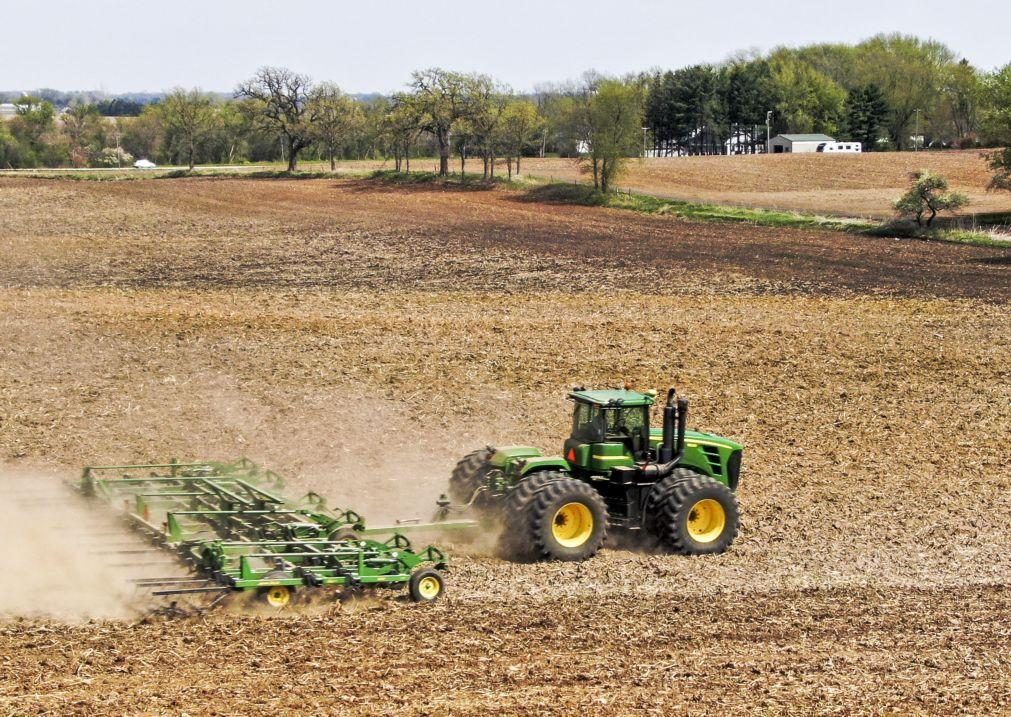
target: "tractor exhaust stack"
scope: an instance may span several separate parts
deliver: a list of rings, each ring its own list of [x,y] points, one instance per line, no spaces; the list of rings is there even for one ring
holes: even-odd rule
[[[679,463],[684,452],[688,407],[688,400],[684,398],[676,398],[676,392],[675,388],[670,388],[667,395],[667,399],[663,411],[663,438],[658,450],[657,463],[644,466],[641,470],[643,477],[651,479],[658,479],[669,475]]]

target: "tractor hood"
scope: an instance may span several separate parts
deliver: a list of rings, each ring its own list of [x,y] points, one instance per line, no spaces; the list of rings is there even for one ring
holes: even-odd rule
[[[743,446],[735,441],[713,434],[697,431],[685,430],[685,439],[686,445],[709,445],[719,447],[724,447],[730,450],[743,450]],[[662,428],[651,428],[650,433],[650,443],[659,443],[662,439]]]

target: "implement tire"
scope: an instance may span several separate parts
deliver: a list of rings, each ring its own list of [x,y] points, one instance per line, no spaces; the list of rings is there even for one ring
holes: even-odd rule
[[[606,505],[598,492],[588,484],[565,475],[548,473],[541,478],[540,484],[523,503],[518,521],[518,535],[525,536],[525,542],[536,560],[583,561],[595,555],[605,541],[608,519]]]
[[[412,601],[418,603],[435,601],[444,593],[445,589],[444,579],[440,572],[432,568],[423,568],[414,572],[409,579],[409,594]]]
[[[486,447],[467,454],[457,463],[452,472],[449,483],[449,496],[454,503],[461,504],[466,504],[470,502],[478,488],[484,485],[484,480],[489,468],[488,460],[492,457],[492,451]]]
[[[653,515],[649,520],[649,525],[664,544],[676,553],[687,555],[706,555],[723,553],[729,548],[739,532],[739,507],[734,493],[726,486],[713,478],[684,470],[680,475],[674,474],[656,485],[656,498],[651,491],[649,504]]]

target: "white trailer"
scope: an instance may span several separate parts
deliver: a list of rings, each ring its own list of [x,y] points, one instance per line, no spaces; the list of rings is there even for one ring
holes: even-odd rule
[[[834,154],[839,153],[862,153],[862,144],[859,142],[827,142],[820,144],[817,148],[816,152],[830,153]]]

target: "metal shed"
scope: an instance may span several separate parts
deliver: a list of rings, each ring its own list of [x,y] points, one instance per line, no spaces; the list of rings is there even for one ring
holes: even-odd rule
[[[834,143],[836,139],[824,134],[780,134],[770,140],[770,153],[816,153],[819,145],[825,143]]]

